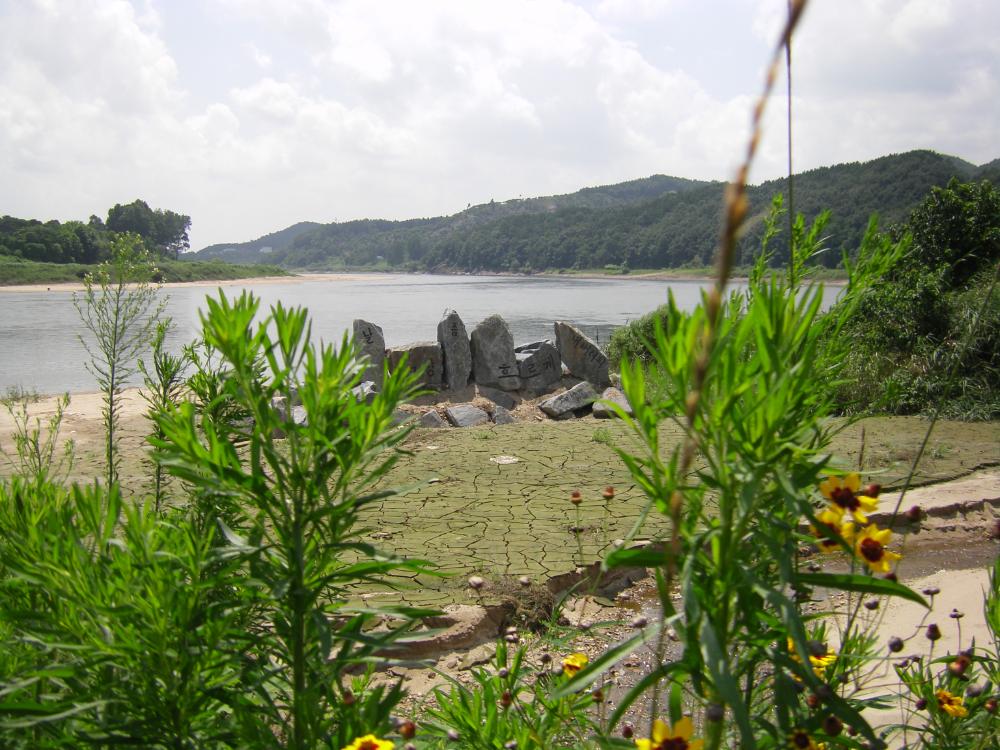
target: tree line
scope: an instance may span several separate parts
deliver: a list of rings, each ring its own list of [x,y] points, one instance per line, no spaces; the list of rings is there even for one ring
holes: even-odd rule
[[[415,271],[489,271],[528,272],[544,270],[609,268],[628,270],[710,265],[721,228],[720,208],[724,184],[661,177],[587,190],[565,196],[485,203],[450,216],[394,221],[370,219],[321,225],[305,225],[252,242],[204,249],[198,257],[222,257],[233,261],[275,263],[287,268],[318,270],[382,267]],[[871,213],[879,213],[884,227],[903,223],[931,188],[945,186],[952,179],[986,179],[1000,184],[1000,168],[996,162],[978,167],[960,159],[927,151],[915,151],[860,163],[842,164],[801,173],[794,178],[795,209],[811,220],[827,208],[831,212],[825,243],[827,250],[815,260],[824,266],[837,267],[844,251],[851,255],[860,245]],[[739,243],[740,263],[749,266],[760,249],[765,220],[775,195],[787,191],[786,179],[764,182],[747,190],[752,212]],[[772,263],[779,266],[788,260],[787,239],[783,236],[774,239]],[[263,245],[272,248],[264,255],[259,252]]]
[[[32,261],[63,264],[71,263],[92,264],[109,259],[113,237],[126,232],[138,235],[149,252],[155,257],[174,259],[189,248],[190,217],[170,210],[151,208],[144,200],[138,199],[131,203],[117,204],[109,209],[105,220],[93,214],[87,222],[26,219],[9,216],[0,217],[0,254]]]

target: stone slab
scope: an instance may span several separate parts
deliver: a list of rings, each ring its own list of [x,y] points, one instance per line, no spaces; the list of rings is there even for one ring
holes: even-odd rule
[[[566,391],[540,403],[539,408],[550,417],[557,419],[567,418],[579,410],[586,408],[598,398],[598,394],[589,382],[584,381]]]
[[[448,422],[434,410],[430,410],[421,415],[418,420],[418,425],[422,427],[433,428],[443,428],[448,426]]]
[[[608,358],[596,343],[573,325],[563,321],[556,321],[554,325],[557,346],[561,359],[572,375],[593,384],[597,388],[605,388],[611,385]]]
[[[508,391],[521,389],[521,384],[514,352],[513,339],[507,324],[501,316],[493,315],[480,322],[472,332],[470,341],[473,361],[473,378],[477,384],[494,387]]]
[[[442,381],[442,351],[439,343],[426,341],[413,343],[390,349],[388,353],[389,367],[390,371],[395,371],[405,357],[409,368],[415,372],[424,367],[423,373],[418,382],[422,386],[433,388],[440,388]]]
[[[601,395],[601,400],[593,404],[593,413],[594,418],[611,418],[619,416],[610,407],[600,401],[609,401],[619,406],[629,417],[633,415],[632,408],[628,400],[623,392],[617,388],[610,387],[605,389]]]
[[[477,388],[479,394],[496,404],[509,410],[515,408],[516,404],[515,398],[504,391],[489,387],[480,385]]]
[[[512,424],[517,422],[516,420],[510,411],[501,405],[497,405],[493,412],[493,422],[498,425]]]
[[[489,423],[489,417],[487,412],[472,404],[459,404],[446,408],[446,417],[455,427],[469,427]]]
[[[515,348],[515,355],[523,389],[539,394],[550,391],[560,382],[562,374],[562,365],[558,349],[549,341],[541,341],[523,345]]]
[[[453,310],[446,310],[437,328],[437,340],[442,349],[443,361],[443,383],[450,390],[459,390],[467,386],[472,373],[472,353],[469,337],[465,326],[459,314]]]
[[[352,324],[354,341],[359,353],[367,359],[368,364],[362,377],[362,381],[373,381],[379,390],[383,384],[383,364],[385,360],[385,342],[382,328],[364,319],[355,319]]]

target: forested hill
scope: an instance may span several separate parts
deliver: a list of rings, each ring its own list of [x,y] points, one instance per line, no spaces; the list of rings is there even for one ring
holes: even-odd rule
[[[414,270],[525,271],[613,266],[636,269],[709,264],[720,231],[723,182],[706,183],[659,176],[608,187],[590,189],[568,195],[484,204],[448,217],[402,221],[366,220],[302,228],[283,249],[264,241],[207,248],[196,257],[220,257],[233,261],[275,263],[288,268],[319,270],[378,267]],[[811,219],[824,208],[833,211],[827,230],[827,264],[836,265],[843,251],[857,248],[871,213],[879,213],[883,227],[902,222],[933,186],[944,186],[951,178],[1000,180],[998,161],[979,167],[959,159],[927,151],[914,151],[861,163],[842,164],[801,173],[794,180],[795,209]],[[788,190],[786,180],[775,180],[749,188],[751,216],[741,243],[741,262],[748,262],[759,247],[763,223],[774,195]],[[779,262],[783,256],[781,239],[773,243]],[[261,246],[272,249],[261,255]]]

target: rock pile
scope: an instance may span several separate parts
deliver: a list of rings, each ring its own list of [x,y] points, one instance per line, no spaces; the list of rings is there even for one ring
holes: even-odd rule
[[[610,400],[630,415],[631,408],[621,391],[611,387],[608,358],[596,343],[569,322],[554,322],[554,340],[538,341],[516,346],[506,321],[500,315],[493,315],[480,322],[469,334],[459,314],[449,308],[437,327],[437,342],[427,341],[386,349],[382,329],[369,321],[354,320],[353,331],[358,352],[366,358],[366,368],[360,392],[368,396],[382,385],[385,371],[392,372],[403,364],[422,373],[419,382],[422,388],[458,392],[474,383],[485,407],[471,403],[453,404],[441,412],[431,409],[418,416],[417,424],[424,427],[465,427],[488,423],[505,424],[516,421],[512,413],[523,399],[535,398],[562,389],[564,375],[573,379],[565,390],[537,404],[540,411],[552,419],[568,419],[593,412],[594,416],[606,418],[617,414],[598,400]]]

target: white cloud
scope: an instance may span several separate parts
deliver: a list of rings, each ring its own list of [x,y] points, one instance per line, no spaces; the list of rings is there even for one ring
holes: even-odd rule
[[[786,0],[761,0],[750,31],[718,33],[736,9],[746,17],[747,0],[704,5],[685,0],[604,0],[583,5],[566,0],[433,2],[215,0],[214,5],[168,3],[164,0],[38,0],[0,5],[0,166],[9,177],[0,188],[4,211],[21,216],[80,218],[135,197],[193,215],[193,244],[250,238],[298,221],[441,214],[488,199],[566,191],[660,172],[700,178],[727,178],[743,152],[757,80],[749,90],[728,89],[710,77],[754,78],[731,68],[735,59],[758,71],[760,38],[771,42],[785,12]],[[925,146],[982,161],[995,157],[1000,110],[998,29],[1000,8],[985,0],[857,0],[845,14],[842,3],[815,1],[807,12],[795,49],[796,166],[804,168]],[[771,102],[758,168],[759,178],[780,174],[784,167],[783,98]],[[235,34],[214,38],[217,48],[197,50],[213,87],[202,81],[187,34],[203,12]],[[754,55],[727,48],[714,57],[713,39],[739,40],[742,34]],[[663,44],[685,52],[663,58],[655,28],[663,28]]]

